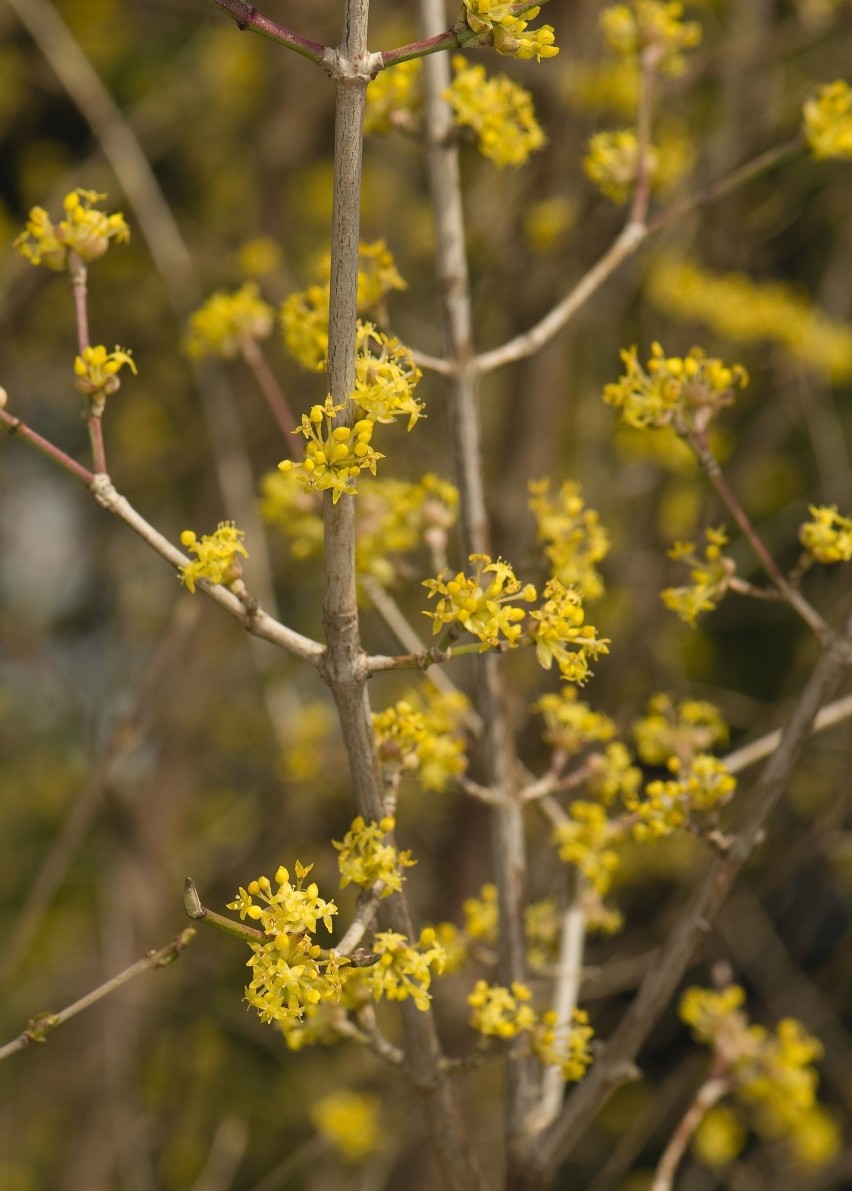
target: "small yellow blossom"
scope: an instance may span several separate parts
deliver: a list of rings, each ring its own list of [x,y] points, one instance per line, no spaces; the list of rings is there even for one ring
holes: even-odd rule
[[[636,180],[639,162],[639,146],[636,134],[633,130],[625,129],[595,133],[588,141],[587,152],[582,161],[583,168],[588,177],[595,183],[604,195],[617,203],[625,203],[629,197]],[[649,147],[648,154],[649,171],[653,173],[657,163],[656,153]]]
[[[381,1143],[380,1103],[375,1096],[344,1090],[322,1097],[311,1105],[309,1111],[311,1120],[320,1135],[324,1137],[345,1160],[355,1163],[362,1162],[378,1149]]]
[[[45,210],[39,206],[31,209],[25,231],[16,238],[14,246],[33,266],[44,265],[54,271],[63,271],[67,266],[72,253],[85,262],[90,262],[105,254],[112,238],[118,243],[128,242],[130,235],[129,227],[120,213],[110,215],[97,209],[95,205],[108,197],[91,190],[77,189],[67,195],[63,201],[65,216],[58,224],[54,224]]]
[[[528,160],[530,154],[544,146],[546,138],[536,119],[531,95],[527,90],[506,76],[488,76],[482,64],[468,64],[465,58],[459,55],[453,58],[454,79],[444,95],[452,107],[456,124],[473,129],[480,152],[498,167],[519,166]]]
[[[674,0],[632,0],[632,3],[615,5],[604,10],[601,16],[601,24],[605,37],[613,49],[626,56],[633,57],[650,48],[657,49],[660,69],[671,76],[681,75],[685,66],[683,53],[699,44],[702,33],[701,26],[693,21],[683,21],[683,4]]]
[[[446,955],[434,928],[425,928],[421,933],[417,944],[412,946],[406,936],[392,931],[377,932],[371,950],[380,957],[378,963],[364,971],[360,978],[365,988],[378,1000],[384,997],[392,1001],[412,1000],[415,1006],[422,1011],[429,1009],[432,969],[439,973],[444,970]]]
[[[466,1000],[472,1010],[471,1025],[483,1035],[509,1039],[524,1031],[531,1030],[536,1021],[535,1011],[529,1003],[532,993],[526,985],[514,981],[509,989],[498,985],[491,985],[480,979]]]
[[[688,699],[675,703],[667,694],[657,694],[649,700],[647,712],[633,724],[633,733],[639,756],[647,766],[664,766],[672,756],[685,763],[697,753],[725,745],[728,740],[728,730],[716,706],[706,701]]]
[[[465,899],[462,906],[465,922],[465,933],[472,939],[492,944],[497,940],[499,922],[498,893],[496,885],[488,883],[482,886],[477,897]]]
[[[575,588],[567,588],[557,579],[550,579],[544,588],[542,607],[529,614],[534,623],[531,633],[535,641],[537,660],[547,670],[555,659],[563,679],[583,685],[591,675],[589,661],[609,652],[609,640],[598,637],[595,627],[586,623],[580,592]]]
[[[829,158],[852,159],[852,88],[842,79],[820,87],[816,95],[809,99],[804,106],[804,124],[806,137],[816,159],[820,160]]]
[[[457,521],[459,500],[457,487],[433,473],[427,473],[416,483],[392,479],[378,479],[360,496],[356,516],[356,569],[360,575],[368,575],[386,588],[411,577],[411,565],[400,556],[426,543],[431,547],[438,546],[442,555],[447,538],[447,532]]]
[[[708,357],[702,349],[694,346],[686,357],[666,357],[661,344],[654,342],[646,370],[638,361],[636,347],[620,352],[626,371],[619,381],[605,386],[603,397],[605,402],[616,407],[627,424],[638,429],[662,427],[670,424],[681,433],[704,429],[717,410],[733,401],[733,389],[747,385],[748,375],[740,365],[727,366],[719,359]]]
[[[524,11],[523,18],[516,16],[510,3],[488,0],[464,0],[467,24],[475,32],[488,35],[498,53],[524,60],[534,58],[538,60],[555,56],[559,51],[555,44],[555,35],[552,27],[546,24],[535,30],[527,30],[528,23],[539,14],[540,6],[530,7]]]
[[[328,314],[329,306],[328,287],[316,283],[303,291],[292,293],[281,304],[280,315],[285,342],[287,349],[303,368],[313,371],[322,371],[327,367],[328,347]]]
[[[444,694],[427,683],[422,691],[413,692],[390,708],[373,715],[373,725],[379,757],[385,773],[397,773],[407,770],[417,772],[422,786],[426,790],[442,791],[451,778],[465,771],[467,763],[464,753],[465,743],[460,727],[470,702],[460,692]]]
[[[548,693],[541,696],[532,706],[532,710],[542,715],[546,726],[544,738],[547,743],[569,756],[579,753],[591,743],[608,741],[615,735],[615,723],[604,714],[592,711],[588,704],[579,700],[576,687],[563,686],[558,693]]]
[[[366,823],[362,816],[358,816],[352,822],[349,830],[342,841],[332,841],[335,848],[339,853],[338,862],[341,875],[341,889],[352,883],[369,890],[379,879],[384,884],[383,897],[401,889],[403,880],[402,869],[416,864],[409,851],[399,852],[387,838],[394,829],[395,821],[390,815],[378,822]]]
[[[332,492],[333,502],[337,503],[343,494],[356,494],[355,482],[363,469],[375,474],[377,462],[385,457],[370,446],[375,422],[368,418],[358,420],[352,427],[335,425],[335,417],[344,408],[342,404],[335,404],[329,395],[323,405],[314,405],[308,415],[302,415],[300,427],[294,433],[302,433],[307,441],[304,459],[298,464],[288,458],[277,465],[282,472],[294,471],[302,484],[309,489]]]
[[[599,798],[604,805],[611,805],[619,796],[625,801],[635,796],[642,782],[642,771],[633,764],[629,751],[621,741],[615,741],[607,745],[603,754],[594,754],[590,760],[591,771],[587,781],[588,789]]]
[[[744,1148],[747,1140],[747,1134],[735,1112],[726,1105],[715,1105],[706,1114],[696,1129],[692,1145],[693,1152],[698,1160],[704,1164],[713,1167],[723,1167],[735,1160]]]
[[[185,345],[187,353],[194,358],[212,355],[227,359],[233,358],[250,342],[263,340],[271,334],[274,322],[274,308],[261,299],[258,284],[250,280],[232,294],[218,291],[191,315]]]
[[[666,588],[661,593],[661,598],[666,607],[673,611],[684,621],[694,627],[700,614],[713,610],[727,591],[736,568],[733,560],[723,554],[722,548],[728,542],[724,529],[708,528],[705,532],[706,543],[703,559],[697,556],[695,545],[690,542],[676,542],[668,552],[669,557],[684,562],[691,567],[689,586]]]
[[[569,805],[567,821],[559,823],[554,829],[553,840],[556,845],[560,859],[575,866],[584,879],[602,896],[609,892],[614,874],[620,863],[619,855],[612,845],[623,839],[623,829],[617,821],[609,819],[604,808],[597,803],[575,800]]]
[[[544,479],[529,482],[530,497],[528,504],[536,519],[538,539],[545,543],[545,553],[550,562],[553,576],[566,587],[576,587],[585,600],[599,599],[604,593],[603,580],[596,566],[609,553],[609,540],[606,530],[601,526],[598,513],[585,505],[579,484],[569,480],[563,482],[557,494],[551,496],[549,479]]]
[[[312,866],[304,866],[296,861],[296,885],[291,884],[289,871],[281,865],[274,876],[277,889],[273,892],[272,882],[264,876],[239,889],[237,898],[227,907],[238,911],[241,919],[249,918],[260,924],[269,941],[250,943],[252,956],[248,963],[254,973],[246,992],[246,1001],[258,1011],[262,1021],[283,1023],[301,1019],[307,1006],[317,1005],[323,998],[338,998],[341,987],[340,961],[330,952],[324,959],[313,937],[320,921],[330,932],[332,916],[338,912],[336,906],[320,897],[315,882],[303,888],[303,883]]]
[[[199,580],[206,580],[212,583],[228,585],[241,577],[242,569],[238,556],[248,557],[248,553],[243,543],[244,532],[237,529],[233,521],[222,521],[213,535],[203,535],[200,540],[192,530],[184,530],[181,535],[181,543],[198,557],[180,569],[179,576],[190,592],[194,592]]]
[[[364,135],[375,133],[382,134],[397,129],[405,131],[416,131],[419,126],[419,116],[422,105],[422,95],[420,83],[422,71],[422,60],[412,59],[389,67],[379,73],[368,85],[366,95],[366,106],[364,122]]]
[[[570,1023],[559,1023],[557,1015],[552,1009],[542,1014],[532,1036],[534,1053],[545,1066],[559,1066],[563,1077],[568,1083],[581,1081],[592,1061],[591,1042],[594,1032],[588,1024],[588,1015],[584,1010],[574,1009]]]
[[[277,470],[263,476],[261,480],[260,514],[265,522],[276,525],[286,536],[292,557],[300,560],[321,555],[324,538],[324,531],[321,499],[318,492],[306,488],[295,470]]]
[[[423,404],[413,396],[413,391],[422,375],[415,363],[409,349],[398,340],[379,331],[371,324],[359,320],[356,335],[355,386],[352,397],[363,409],[367,418],[380,423],[390,423],[399,417],[408,416],[407,430],[411,430],[422,415]]]
[[[806,551],[819,563],[828,564],[852,560],[852,519],[839,514],[836,506],[818,506],[810,505],[809,510],[812,519],[801,526],[799,532],[799,539]]]
[[[522,622],[526,616],[525,610],[509,603],[514,597],[528,603],[536,600],[536,589],[531,585],[522,586],[509,565],[500,559],[493,563],[489,555],[475,554],[468,560],[475,565],[476,573],[470,577],[460,572],[453,578],[445,580],[444,576],[423,581],[423,585],[429,589],[429,597],[440,595],[436,611],[423,613],[433,620],[433,632],[437,634],[443,625],[459,625],[483,642],[483,649],[499,645],[501,635],[511,645],[516,645],[522,633]]]
[[[641,840],[654,840],[666,837],[688,824],[694,816],[712,812],[724,805],[732,798],[736,788],[736,780],[728,771],[722,761],[706,753],[697,753],[684,765],[676,758],[671,758],[667,767],[674,775],[672,779],[651,781],[646,785],[643,796],[632,794],[624,799],[625,807],[638,818],[632,830],[635,838]]]
[[[137,370],[130,351],[117,346],[113,352],[108,352],[103,345],[84,347],[82,354],[77,356],[74,363],[75,387],[89,398],[93,412],[97,414],[102,413],[107,396],[114,394],[120,387],[120,379],[118,375],[122,367],[127,366],[134,375]]]

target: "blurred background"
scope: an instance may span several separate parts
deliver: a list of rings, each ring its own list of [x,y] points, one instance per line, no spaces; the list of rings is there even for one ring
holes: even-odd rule
[[[246,32],[202,0],[10,0],[0,5],[0,376],[12,411],[88,466],[86,430],[70,374],[77,340],[67,277],[31,268],[10,247],[36,203],[58,216],[63,195],[78,186],[105,192],[134,234],[89,271],[92,341],[132,348],[139,371],[110,402],[104,424],[110,473],[119,491],[171,540],[231,517],[247,532],[249,589],[291,626],[319,638],[319,562],[292,559],[282,532],[259,517],[259,483],[284,455],[279,431],[244,366],[190,362],[181,348],[187,315],[213,290],[255,279],[270,303],[308,285],[326,245],[331,209],[333,86],[310,62]],[[60,1008],[183,929],[182,882],[192,874],[207,906],[221,910],[240,884],[301,858],[331,898],[338,882],[334,850],[353,814],[332,704],[312,669],[249,637],[215,605],[187,593],[164,562],[48,461],[11,439],[0,449],[0,1043],[14,1037],[37,1011]],[[849,442],[852,371],[852,177],[848,163],[818,163],[802,152],[654,237],[537,356],[485,376],[480,394],[496,550],[522,571],[541,566],[526,495],[529,478],[576,479],[612,537],[594,623],[614,644],[584,696],[625,729],[658,690],[717,703],[737,744],[778,727],[814,663],[816,644],[786,606],[731,597],[692,630],[662,608],[658,591],[686,579],[665,550],[726,518],[684,448],[620,429],[600,390],[620,374],[619,350],[659,340],[672,355],[696,345],[749,369],[751,383],[720,421],[716,445],[729,479],[778,562],[792,567],[809,502],[852,508]],[[437,1187],[427,1144],[406,1088],[369,1053],[343,1046],[293,1053],[241,1003],[245,952],[235,941],[204,931],[175,965],[140,979],[0,1067],[0,1191],[258,1191]],[[600,195],[579,165],[590,134],[630,123],[631,91],[602,44],[597,2],[554,0],[545,9],[562,53],[540,64],[478,56],[528,87],[550,144],[523,168],[499,170],[466,142],[462,155],[477,347],[491,349],[539,320],[612,242],[626,211]],[[826,1044],[821,1096],[842,1125],[852,1102],[850,728],[843,723],[813,740],[761,848],[694,961],[692,983],[728,972],[746,987],[755,1021],[795,1015]],[[843,76],[852,57],[852,5],[835,0],[712,0],[686,7],[705,32],[683,75],[663,83],[658,133],[666,183],[653,208],[659,211],[794,135],[813,87]],[[648,1078],[614,1097],[557,1186],[640,1191],[708,1062],[672,1011],[655,1031],[642,1062]],[[441,355],[430,209],[417,138],[394,135],[366,142],[362,239],[385,238],[409,287],[392,299],[393,329],[407,345]],[[587,1008],[605,1039],[707,859],[701,844],[681,838],[628,855],[615,894],[625,932],[591,944]],[[461,903],[489,879],[487,813],[455,792],[423,794],[412,784],[400,801],[400,841],[420,860],[407,885],[422,921],[461,921]],[[715,1170],[688,1159],[682,1190],[852,1187],[852,1153],[845,1149],[826,1171],[801,1171],[782,1151],[753,1142],[735,1162]],[[387,432],[385,475],[449,474],[440,378],[427,372],[419,389],[429,421]],[[354,1161],[316,1133],[307,1106],[347,1086],[379,1098],[382,1127],[374,1152]],[[507,658],[521,755],[539,773],[549,758],[527,711],[536,694],[559,685],[526,655]],[[749,333],[726,296],[696,304],[693,291],[736,273],[743,312],[772,295],[796,308],[806,333]],[[272,0],[260,11],[322,43],[338,43],[341,10],[330,0]],[[494,1069],[461,1077],[472,1126],[483,1145],[503,1135]],[[267,346],[270,362],[297,414],[325,396],[322,377],[299,370],[277,333]],[[386,49],[416,37],[415,6],[375,2],[370,47]],[[435,990],[450,1052],[468,1053],[464,973]],[[849,575],[829,566],[806,576],[805,593],[835,623]],[[537,898],[544,896],[555,869],[544,823],[530,821]],[[394,593],[415,624],[422,621],[424,553]],[[371,653],[397,652],[389,629],[366,607],[363,638]],[[400,697],[412,680],[382,675],[370,689],[378,709]],[[746,543],[731,535],[739,574],[763,582]],[[150,186],[134,146],[154,170]]]

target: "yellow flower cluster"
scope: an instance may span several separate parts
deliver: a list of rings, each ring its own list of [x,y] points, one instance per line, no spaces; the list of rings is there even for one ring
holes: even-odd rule
[[[274,323],[274,309],[260,297],[259,288],[256,282],[247,282],[233,293],[216,292],[190,316],[185,346],[188,356],[199,358],[209,355],[230,359],[236,356],[248,342],[266,339],[271,333]]]
[[[702,348],[694,347],[686,357],[666,357],[661,344],[654,342],[646,369],[639,363],[635,346],[620,352],[626,371],[618,381],[605,386],[603,400],[619,409],[624,423],[638,429],[653,428],[670,425],[682,433],[703,429],[718,409],[733,402],[733,388],[746,386],[748,379],[747,372],[739,365],[727,366],[719,359],[707,357]]]
[[[361,980],[377,1001],[383,997],[393,1001],[401,1001],[411,998],[418,1009],[424,1011],[429,1008],[430,995],[428,990],[431,983],[433,969],[440,974],[446,964],[446,954],[433,928],[426,928],[421,932],[417,945],[411,946],[406,936],[392,931],[377,932],[371,950],[380,957],[375,965],[362,971]]]
[[[696,1038],[713,1049],[716,1069],[722,1071],[755,1130],[769,1140],[784,1140],[802,1165],[821,1165],[830,1161],[838,1151],[840,1138],[837,1124],[817,1101],[818,1074],[812,1064],[822,1056],[823,1046],[794,1019],[782,1019],[773,1033],[760,1026],[751,1025],[741,1008],[746,998],[741,987],[732,985],[721,991],[691,987],[685,992],[680,1005],[680,1017],[691,1027]]]
[[[455,122],[474,131],[480,152],[498,167],[519,166],[546,143],[546,136],[536,120],[531,93],[505,75],[487,76],[485,68],[480,64],[469,65],[461,55],[453,57],[454,78],[451,86],[443,93],[453,110]]]
[[[222,521],[212,535],[203,535],[200,540],[192,530],[184,530],[181,535],[182,544],[198,557],[179,570],[179,578],[192,593],[201,579],[214,583],[228,585],[241,577],[242,569],[239,556],[247,557],[248,553],[243,543],[244,532],[237,529],[233,521]]]
[[[544,25],[535,30],[528,30],[527,25],[540,13],[540,5],[522,9],[523,18],[517,15],[513,4],[491,0],[464,0],[467,24],[476,33],[489,35],[497,52],[523,60],[549,58],[558,54],[559,50],[555,43],[555,34],[551,25]]]
[[[806,101],[803,113],[805,135],[816,159],[820,160],[829,158],[852,159],[852,89],[843,79],[821,86],[816,95]]]
[[[387,837],[395,828],[394,817],[388,816],[377,822],[366,823],[362,816],[358,816],[352,822],[350,829],[341,841],[331,841],[339,854],[338,863],[341,876],[341,889],[352,883],[369,890],[377,880],[384,883],[382,898],[400,890],[403,882],[402,868],[412,866],[417,862],[412,859],[409,851],[399,852],[393,844],[388,842]]]
[[[291,884],[288,870],[281,865],[275,875],[277,890],[273,892],[272,883],[264,876],[239,889],[237,898],[227,907],[238,911],[242,920],[247,917],[260,923],[269,941],[250,944],[252,955],[247,964],[253,971],[252,979],[246,990],[246,1001],[258,1011],[262,1022],[285,1022],[301,1019],[306,1006],[317,1005],[323,998],[339,996],[341,985],[338,959],[331,953],[321,959],[321,950],[312,937],[321,921],[330,932],[332,916],[337,912],[336,905],[319,897],[315,882],[303,890],[302,885],[312,866],[303,866],[296,861],[296,885]]]
[[[615,5],[605,9],[601,15],[601,25],[606,38],[612,48],[623,55],[634,57],[647,48],[655,47],[659,54],[659,68],[672,77],[682,74],[685,66],[683,54],[700,43],[702,34],[701,26],[696,22],[683,20],[683,4],[674,0],[632,0],[632,3]]]
[[[346,1090],[342,1090],[321,1098],[310,1105],[309,1110],[310,1118],[318,1133],[329,1142],[337,1153],[346,1160],[355,1163],[362,1162],[379,1148],[381,1143],[380,1102],[375,1096]]]
[[[585,505],[579,484],[569,480],[564,481],[556,495],[550,494],[550,481],[546,478],[529,483],[530,498],[529,506],[536,519],[538,540],[545,543],[545,553],[551,564],[551,574],[564,585],[577,588],[584,599],[592,600],[602,597],[604,590],[603,580],[596,566],[609,553],[609,540],[606,530],[601,526],[598,513]]]
[[[537,598],[536,589],[530,584],[523,587],[508,564],[499,559],[494,562],[486,554],[473,554],[468,560],[476,566],[476,574],[470,578],[460,571],[454,578],[445,581],[443,576],[423,581],[423,585],[429,589],[429,597],[440,596],[435,612],[424,612],[433,622],[433,632],[437,634],[443,625],[459,625],[483,643],[483,649],[499,645],[501,635],[511,645],[516,645],[522,633],[522,622],[526,616],[526,611],[508,602],[515,598],[530,603]]]
[[[381,239],[373,242],[360,242],[359,253],[357,287],[357,301],[359,310],[374,308],[392,290],[404,290],[409,287],[398,271],[394,258],[385,241]],[[325,258],[322,268],[327,280],[330,278],[330,258]]]
[[[592,710],[587,703],[579,699],[576,687],[562,686],[558,693],[545,693],[533,704],[531,710],[543,716],[546,729],[543,735],[544,740],[554,748],[570,757],[580,752],[591,743],[609,741],[615,734],[615,723],[607,716]]]
[[[469,938],[488,943],[493,943],[497,940],[499,923],[498,890],[492,882],[482,886],[477,897],[465,899],[462,907],[465,921],[464,932]]]
[[[543,668],[549,670],[554,659],[564,680],[583,685],[591,675],[589,661],[609,652],[609,640],[597,637],[597,630],[586,622],[580,593],[576,588],[566,587],[556,578],[547,581],[543,594],[544,602],[540,608],[529,613],[535,625],[530,630],[535,642],[537,659]]]
[[[603,754],[597,754],[592,758],[593,766],[587,782],[588,789],[593,793],[606,805],[610,805],[619,797],[625,802],[634,796],[641,786],[642,776],[641,770],[633,764],[631,756],[625,745],[618,740],[608,744]]]
[[[836,506],[812,506],[808,507],[812,519],[801,526],[799,532],[799,539],[806,551],[819,563],[827,564],[852,560],[852,519],[839,514]]]
[[[593,1034],[585,1011],[575,1010],[570,1023],[559,1024],[554,1010],[538,1015],[530,1003],[532,996],[530,989],[520,982],[513,982],[510,987],[489,984],[480,979],[468,997],[468,1003],[472,1010],[471,1026],[483,1035],[508,1040],[525,1033],[529,1034],[532,1050],[543,1064],[560,1067],[565,1081],[577,1082],[582,1078],[591,1062],[590,1042]]]
[[[820,375],[826,376],[836,383],[846,383],[852,376],[852,330],[847,323],[837,322],[813,305],[806,295],[783,283],[757,283],[740,273],[717,274],[692,263],[665,256],[651,269],[647,284],[648,297],[664,312],[679,319],[704,323],[718,333],[736,341],[769,341],[777,343],[792,357]]]
[[[736,790],[736,781],[719,759],[705,753],[697,753],[684,764],[674,757],[669,760],[667,767],[674,776],[668,780],[654,780],[646,785],[643,797],[637,793],[624,799],[627,809],[638,818],[632,830],[636,840],[655,840],[667,837],[690,822],[693,816],[715,811],[730,800]]]
[[[302,433],[307,441],[304,460],[298,464],[288,458],[277,465],[285,473],[293,471],[305,488],[332,492],[333,503],[337,503],[342,495],[357,493],[355,484],[361,471],[368,470],[375,476],[377,462],[385,457],[370,446],[375,422],[369,418],[359,419],[353,426],[335,425],[336,416],[344,408],[343,404],[335,404],[329,395],[323,405],[314,405],[308,415],[302,415],[300,428],[293,433]]]
[[[394,479],[378,479],[360,496],[356,517],[356,568],[359,574],[370,576],[387,588],[402,578],[410,578],[410,569],[398,556],[415,549],[424,542],[444,544],[448,530],[456,523],[458,512],[458,488],[432,473],[426,473],[417,484]]]
[[[68,266],[69,254],[74,254],[82,261],[89,262],[103,255],[113,239],[118,243],[128,242],[130,235],[129,227],[120,213],[108,214],[95,208],[95,204],[102,202],[107,195],[79,188],[66,195],[63,201],[65,216],[58,224],[54,224],[45,210],[37,206],[31,209],[25,231],[15,239],[14,246],[21,255],[35,266],[44,265],[54,271],[62,271]]]
[[[387,68],[379,73],[368,85],[366,95],[366,106],[364,122],[364,135],[373,133],[384,134],[396,129],[413,132],[419,125],[419,113],[422,106],[422,95],[420,87],[422,64],[421,59],[412,59]]]
[[[356,334],[355,388],[351,396],[362,408],[369,419],[381,423],[392,423],[397,417],[408,416],[408,430],[412,429],[422,414],[423,404],[413,396],[413,390],[423,374],[414,362],[411,352],[395,338],[378,331],[371,323],[359,321]]]
[[[684,621],[694,627],[700,614],[714,609],[727,591],[736,568],[733,560],[723,554],[722,550],[728,539],[723,529],[708,528],[705,532],[706,544],[703,558],[698,557],[694,542],[676,542],[668,552],[669,557],[686,563],[691,567],[690,576],[691,583],[687,586],[666,588],[661,593],[661,598],[666,607],[673,611]]]
[[[680,700],[676,705],[669,695],[660,693],[649,699],[647,714],[635,721],[632,730],[640,759],[648,766],[663,766],[674,756],[685,764],[694,754],[727,744],[728,729],[715,705],[709,702],[691,699]]]
[[[461,726],[470,701],[460,692],[444,694],[427,683],[422,692],[413,692],[385,711],[373,714],[373,725],[380,760],[385,772],[398,772],[405,769],[417,771],[424,790],[442,791],[451,779],[464,771],[467,765],[465,742]]]
[[[605,810],[600,804],[575,799],[568,807],[568,820],[557,825],[554,830],[553,837],[560,859],[574,866],[594,890],[602,897],[610,890],[613,876],[620,863],[619,855],[612,846],[623,838],[624,832],[617,820],[609,819]]]
[[[118,391],[121,382],[118,374],[123,366],[128,366],[134,375],[137,370],[130,351],[117,346],[113,352],[108,352],[103,345],[84,347],[82,354],[77,356],[74,363],[75,387],[89,399],[92,412],[99,416],[103,411],[107,397]]]
[[[639,162],[639,146],[636,132],[627,129],[600,132],[592,135],[588,141],[587,152],[582,161],[584,171],[606,197],[619,204],[626,202],[629,197],[636,179]],[[658,160],[656,151],[649,147],[648,156],[649,173],[653,176]]]

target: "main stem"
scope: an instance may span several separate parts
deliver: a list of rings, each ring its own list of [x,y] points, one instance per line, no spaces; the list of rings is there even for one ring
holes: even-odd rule
[[[351,422],[352,410],[349,398],[354,389],[363,125],[366,85],[368,0],[346,0],[343,41],[337,53],[335,151],[330,286],[328,389],[335,403],[344,405],[343,418]],[[345,495],[335,505],[327,492],[324,505],[325,545],[323,620],[327,643],[323,672],[337,705],[350,766],[354,800],[360,815],[377,822],[384,816],[382,781],[374,741],[356,597],[354,497]],[[476,1167],[445,1067],[431,1011],[421,1012],[409,1000],[402,1005],[407,1073],[419,1093],[444,1187],[451,1191],[484,1191],[485,1185]],[[381,909],[385,924],[411,938],[414,932],[403,893],[388,898]]]
[[[426,153],[437,246],[436,259],[447,355],[456,366],[447,383],[448,418],[455,473],[460,492],[462,555],[490,552],[476,392],[477,386],[458,156],[452,141],[452,117],[442,96],[450,82],[449,63],[446,54],[424,59]],[[503,985],[527,980],[524,914],[527,899],[523,808],[514,776],[515,759],[498,658],[488,655],[480,660],[477,707],[484,725],[482,754],[485,783],[501,796],[492,818],[492,853],[499,903],[499,978]],[[507,1187],[514,1183],[514,1171],[524,1165],[529,1136],[527,1121],[536,1093],[534,1068],[529,1058],[509,1057],[507,1085]],[[444,18],[443,0],[420,0],[420,34],[426,38],[440,32]]]

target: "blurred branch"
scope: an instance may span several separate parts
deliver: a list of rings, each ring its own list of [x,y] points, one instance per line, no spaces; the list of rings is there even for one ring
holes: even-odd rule
[[[211,0],[215,5],[234,19],[240,31],[246,30],[257,33],[272,40],[320,65],[324,65],[332,53],[329,47],[302,36],[270,19],[260,14],[248,0]]]
[[[738,773],[769,756],[779,747],[782,737],[782,730],[775,730],[730,753],[722,759],[727,770],[732,773]],[[823,731],[848,718],[852,718],[852,693],[834,701],[821,708],[815,718],[811,729],[813,734]]]
[[[186,948],[196,935],[194,928],[187,928],[171,943],[157,951],[149,952],[145,957],[59,1012],[45,1011],[32,1019],[25,1030],[15,1039],[0,1048],[0,1061],[36,1042],[44,1042],[48,1033],[92,1005],[103,999],[123,985],[147,971],[168,966]]]
[[[727,1080],[719,1078],[711,1078],[704,1082],[677,1127],[661,1157],[655,1172],[650,1191],[671,1191],[677,1167],[695,1131],[708,1112],[729,1090],[730,1086]]]

